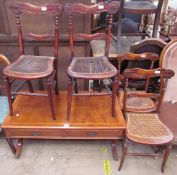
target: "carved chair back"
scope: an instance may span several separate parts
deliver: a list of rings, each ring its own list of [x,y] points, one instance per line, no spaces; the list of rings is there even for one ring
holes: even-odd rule
[[[122,80],[123,76],[121,67],[122,63],[122,62],[127,61],[135,62],[139,61],[140,62],[145,61],[149,61],[150,63],[149,67],[147,68],[149,69],[153,69],[154,64],[158,59],[159,61],[159,56],[157,54],[151,53],[136,54],[132,53],[122,53],[124,54],[120,54],[117,56],[118,66],[118,70],[121,75],[120,77]],[[146,86],[145,90],[147,91],[148,90],[149,82],[150,79],[147,79],[146,82]],[[138,67],[135,68],[141,68],[137,66],[139,65],[135,65]]]
[[[125,114],[127,111],[127,98],[136,97],[147,97],[155,100],[156,101],[156,105],[154,109],[154,111],[158,112],[160,108],[164,94],[167,85],[168,79],[170,79],[174,74],[175,73],[171,70],[166,70],[161,68],[148,70],[144,69],[134,68],[136,69],[128,69],[123,72],[124,80],[124,93],[123,106],[123,110]],[[157,76],[160,80],[159,85],[159,91],[154,93],[142,92],[144,93],[136,93],[136,91],[132,91],[132,93],[128,93],[129,90],[130,92],[130,88],[128,91],[128,85],[130,80],[147,79],[156,78]],[[145,87],[146,89],[146,84]],[[135,113],[135,110],[134,111]]]
[[[82,41],[101,40],[106,40],[105,52],[105,56],[108,56],[110,43],[111,34],[112,26],[113,14],[114,14],[118,11],[119,7],[119,2],[113,1],[111,2],[104,2],[99,4],[93,5],[85,5],[80,3],[66,4],[64,8],[64,11],[68,18],[68,22],[69,38],[71,54],[71,58],[73,58],[75,56],[74,51],[74,41]],[[80,33],[74,34],[73,27],[73,16],[76,14],[87,14],[91,15],[103,13],[103,12],[107,12],[108,14],[108,19],[107,32],[105,33],[88,34]]]
[[[26,3],[22,4],[20,4],[14,3],[16,4],[11,4],[10,7],[11,11],[12,11],[16,18],[16,22],[18,35],[19,51],[20,56],[21,55],[24,54],[24,41],[41,41],[48,42],[53,41],[54,43],[54,55],[57,59],[58,53],[58,46],[60,21],[60,17],[62,13],[62,5],[58,4],[46,4],[42,6],[37,6]],[[21,22],[22,22],[21,17],[22,13],[23,15],[25,13],[36,15],[42,15],[44,14],[51,15],[55,16],[55,29],[54,34],[37,34],[31,33],[23,34]]]

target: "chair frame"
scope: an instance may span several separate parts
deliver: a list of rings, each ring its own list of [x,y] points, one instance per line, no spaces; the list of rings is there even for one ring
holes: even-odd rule
[[[155,13],[154,25],[153,30],[152,37],[155,38],[157,37],[157,33],[158,27],[160,20],[160,13],[162,8],[163,2],[163,0],[158,0],[158,5],[156,9],[138,9],[140,10],[134,9],[136,10],[129,8],[125,8],[124,5],[124,1],[126,0],[120,0],[120,10],[118,14],[118,25],[117,38],[117,42],[119,42],[121,36],[142,36],[143,38],[148,35],[147,34],[147,32],[146,34],[144,30],[141,34],[140,32],[135,34],[122,34],[121,30],[122,28],[122,21],[123,13],[138,14],[151,14]],[[118,43],[117,46],[118,48]]]
[[[127,112],[126,104],[128,96],[133,97],[137,96],[140,97],[150,97],[158,100],[159,101],[154,110],[153,113],[159,115],[159,112],[162,101],[164,95],[165,89],[167,85],[168,79],[172,77],[174,74],[175,73],[171,70],[166,70],[161,68],[149,70],[144,69],[140,69],[136,68],[137,69],[128,69],[123,72],[125,80],[124,82],[125,86],[124,87],[124,94],[123,111],[126,121],[127,119]],[[174,138],[174,137],[169,141],[168,142],[164,140],[160,143],[156,142],[153,142],[151,143],[142,139],[139,143],[138,141],[127,137],[126,130],[125,132],[125,137],[122,149],[122,155],[118,170],[120,171],[123,165],[126,155],[141,156],[157,156],[160,154],[158,153],[128,153],[128,146],[130,141],[132,141],[136,143],[148,145],[153,146],[165,146],[165,151],[163,159],[161,166],[161,171],[164,172],[164,168],[167,161],[167,159],[172,148],[172,142]],[[127,94],[128,80],[133,78],[138,79],[146,79],[153,78],[156,77],[160,77],[160,87],[159,92],[160,94],[151,93],[141,94],[133,94],[129,95]]]
[[[81,41],[102,40],[106,40],[105,55],[108,58],[109,49],[110,45],[111,34],[112,24],[113,14],[114,14],[118,11],[119,7],[119,3],[115,1],[111,2],[112,3],[106,2],[94,5],[85,5],[80,3],[66,4],[64,8],[64,11],[68,18],[68,23],[69,37],[71,56],[71,61],[73,60],[75,55],[74,52],[74,41]],[[85,34],[81,33],[75,34],[73,32],[73,23],[72,19],[74,14],[88,14],[90,15],[102,13],[103,12],[108,12],[109,17],[108,18],[108,23],[107,34],[103,33],[89,34]],[[93,76],[94,77],[90,78],[86,75],[85,77],[80,77],[74,78],[68,75],[69,79],[67,91],[68,91],[67,100],[67,120],[69,120],[71,109],[72,95],[82,95],[78,93],[77,80],[75,79],[92,80],[96,80],[98,79]],[[109,77],[109,75],[107,75],[108,78],[112,78],[112,116],[115,116],[115,106],[117,83],[117,75],[113,77]],[[95,95],[106,95],[110,94],[110,92],[105,94],[101,93],[94,94]],[[104,75],[100,76],[99,80],[101,80],[106,79]],[[73,94],[73,85],[74,83],[75,94]],[[83,95],[93,95],[93,94],[81,94]]]
[[[62,12],[62,6],[59,4],[50,3],[42,5],[43,6],[36,6],[28,3],[18,4],[15,3],[10,5],[11,12],[15,15],[16,19],[16,23],[18,36],[19,52],[19,56],[24,55],[24,42],[34,42],[38,41],[47,42],[54,42],[54,59],[55,57],[54,64],[54,69],[51,75],[48,75],[48,76],[32,74],[32,76],[28,77],[21,76],[20,78],[10,74],[10,71],[6,70],[4,70],[4,74],[6,75],[6,88],[8,99],[10,111],[10,115],[13,115],[13,108],[12,104],[11,95],[23,95],[44,96],[48,96],[50,106],[52,115],[52,117],[54,120],[56,119],[53,98],[53,91],[55,91],[55,94],[58,94],[58,90],[57,71],[57,63],[58,55],[59,37],[60,19]],[[30,13],[34,15],[40,15],[44,14],[51,15],[55,16],[55,26],[54,35],[50,34],[38,34],[28,33],[25,35],[23,35],[21,25],[20,15],[24,14],[22,13]],[[40,78],[44,78],[45,79],[48,91],[48,94],[35,93],[31,83],[31,80],[40,79]],[[17,89],[13,92],[11,92],[11,86],[12,82],[10,81],[12,78],[15,82],[15,78],[16,79],[24,80]],[[26,81],[30,92],[19,92],[19,91]]]

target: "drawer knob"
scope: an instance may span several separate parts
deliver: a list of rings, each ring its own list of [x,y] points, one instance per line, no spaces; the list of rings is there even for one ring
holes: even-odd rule
[[[42,134],[38,131],[32,131],[31,134],[33,136],[40,136]]]
[[[91,131],[87,133],[87,135],[93,137],[97,135],[98,134],[94,131]]]

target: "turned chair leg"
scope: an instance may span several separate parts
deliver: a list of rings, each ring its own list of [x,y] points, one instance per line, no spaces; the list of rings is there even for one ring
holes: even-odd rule
[[[55,88],[54,86],[55,94],[58,95],[59,94],[58,83],[58,75],[57,70],[56,68],[55,72],[56,70],[54,78],[55,82]]]
[[[5,80],[6,89],[6,93],[8,98],[9,109],[10,111],[10,115],[13,115],[13,109],[11,95],[11,88],[10,81],[8,77],[6,77]]]
[[[112,87],[112,116],[115,117],[115,105],[117,93],[117,76],[113,78]]]
[[[32,84],[30,80],[25,81],[27,82],[27,86],[28,86],[30,92],[33,93],[34,93],[34,90]]]
[[[69,120],[71,111],[72,96],[73,87],[73,83],[71,77],[68,82],[67,93],[67,122]]]
[[[164,168],[167,161],[167,160],[172,148],[172,143],[171,143],[167,145],[166,144],[165,153],[164,154],[162,163],[161,168],[161,172],[163,173],[164,172]]]
[[[74,89],[76,94],[78,94],[78,88],[77,81],[78,80],[74,79]]]
[[[127,154],[128,146],[127,140],[126,142],[125,140],[122,146],[122,155],[119,166],[118,170],[120,171],[122,167]]]
[[[53,95],[52,88],[52,83],[50,79],[47,79],[46,82],[47,86],[48,94],[49,103],[52,115],[53,120],[56,120],[55,114],[54,103]]]

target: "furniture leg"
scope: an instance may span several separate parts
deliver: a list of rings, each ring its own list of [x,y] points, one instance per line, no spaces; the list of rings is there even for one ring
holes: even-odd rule
[[[112,87],[112,116],[115,117],[115,104],[116,98],[117,94],[116,96],[117,92],[117,76],[113,78]]]
[[[19,158],[21,152],[23,141],[23,139],[19,138],[16,146],[15,158]]]
[[[73,85],[71,77],[68,82],[67,93],[67,121],[69,121],[69,119],[71,111],[72,96]]]
[[[11,87],[10,82],[8,77],[6,77],[5,80],[6,87],[6,91],[8,99],[9,108],[10,112],[10,115],[13,115],[13,109],[11,95]]]
[[[112,148],[112,152],[113,158],[115,161],[118,161],[118,156],[117,149],[116,140],[112,140],[111,144]]]
[[[127,154],[128,146],[128,144],[126,140],[123,144],[122,149],[122,155],[120,163],[118,170],[120,171],[122,167]]]
[[[152,37],[155,38],[157,38],[157,33],[160,19],[161,10],[162,4],[163,6],[163,1],[160,1],[158,5],[158,7],[155,15],[154,24]]]
[[[164,172],[164,168],[167,161],[169,155],[172,148],[172,143],[171,143],[167,145],[166,144],[165,153],[164,154],[162,163],[161,168],[161,172],[163,173]]]
[[[32,84],[30,80],[25,81],[27,82],[27,86],[28,86],[30,92],[33,93],[34,93],[34,90]]]
[[[19,158],[21,152],[23,140],[24,139],[20,138],[18,140],[17,145],[14,144],[12,138],[6,138],[8,144],[11,150],[15,155],[15,158]]]
[[[54,66],[55,64],[55,74],[54,79],[56,83],[55,86],[55,94],[58,95],[59,94],[58,87],[58,74],[57,67],[57,63],[56,60]]]
[[[53,120],[56,120],[55,111],[54,106],[54,102],[52,88],[51,80],[49,79],[46,80],[46,81],[48,92],[48,97],[51,111]]]
[[[6,138],[8,144],[10,148],[13,153],[14,155],[16,151],[15,144],[14,146],[13,142],[11,138]]]
[[[77,95],[78,92],[78,88],[77,81],[78,80],[74,79],[74,86],[75,92]]]
[[[122,26],[122,22],[123,12],[124,0],[121,0],[120,4],[120,8],[118,14],[118,24],[117,39],[117,51],[119,51],[120,47],[120,41]]]

